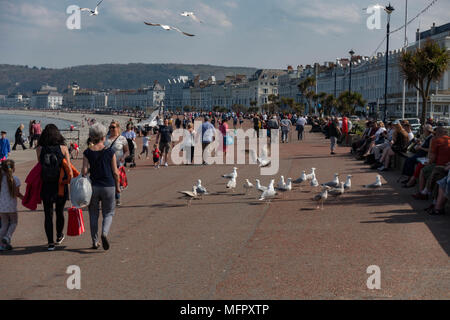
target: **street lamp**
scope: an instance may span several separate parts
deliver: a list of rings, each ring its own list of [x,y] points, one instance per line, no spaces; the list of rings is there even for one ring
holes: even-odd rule
[[[394,11],[394,7],[392,7],[390,3],[389,4],[385,9],[385,10],[387,14],[387,38],[386,53],[385,80],[385,91],[384,96],[385,102],[384,107],[383,118],[383,122],[386,122],[387,110],[387,88],[388,82],[389,52],[389,45],[390,25],[390,16],[393,11]]]
[[[355,53],[352,48],[349,52],[351,58],[350,59],[350,66],[349,83],[349,93],[351,93],[351,88],[352,72],[352,64],[353,56]]]

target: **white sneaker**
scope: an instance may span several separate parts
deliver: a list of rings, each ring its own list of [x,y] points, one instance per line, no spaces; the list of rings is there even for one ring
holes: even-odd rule
[[[168,167],[168,163],[166,161],[165,163],[165,167]]]

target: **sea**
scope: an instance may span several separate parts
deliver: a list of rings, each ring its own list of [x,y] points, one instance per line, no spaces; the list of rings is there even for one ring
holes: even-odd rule
[[[24,124],[24,135],[28,136],[28,132],[29,122],[32,120],[36,120],[41,122],[42,131],[46,125],[51,123],[54,124],[61,130],[69,129],[71,124],[76,124],[69,121],[43,117],[35,116],[20,115],[2,114],[0,110],[0,131],[7,131],[7,137],[12,143],[14,140],[15,133],[20,124]]]

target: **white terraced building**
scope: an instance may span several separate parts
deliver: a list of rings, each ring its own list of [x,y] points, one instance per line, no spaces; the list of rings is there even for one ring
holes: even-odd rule
[[[363,98],[367,101],[370,113],[375,114],[378,110],[378,114],[381,118],[384,106],[385,70],[385,54],[379,53],[374,57],[366,57],[352,62],[352,77],[351,90],[362,94]],[[401,54],[401,50],[390,51],[389,58],[388,85],[387,118],[402,118],[403,86],[403,78],[398,61]],[[320,72],[317,83],[318,91],[337,95],[349,89],[349,82],[350,70],[348,62],[340,60],[336,67],[330,67]],[[438,118],[450,118],[450,92],[449,88],[450,78],[450,65],[440,83],[433,83],[430,90],[433,94],[430,100],[427,117]],[[421,43],[430,38],[441,45],[445,45],[448,51],[450,50],[450,23],[439,27],[434,26],[429,30],[416,34],[416,42],[408,47],[407,50],[414,50],[419,44],[419,38]],[[417,89],[407,87],[405,103],[405,118],[420,116],[422,104],[421,97],[417,101]],[[364,112],[367,110],[359,110]]]

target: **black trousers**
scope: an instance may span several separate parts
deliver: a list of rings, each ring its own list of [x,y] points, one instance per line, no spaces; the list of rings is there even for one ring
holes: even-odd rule
[[[303,140],[303,138],[304,126],[299,126],[297,127],[298,135],[298,140]]]
[[[63,231],[65,222],[64,217],[64,209],[66,200],[63,198],[59,198],[55,201],[43,201],[45,216],[45,222],[44,226],[49,245],[50,244],[54,243],[53,222],[53,212],[56,211],[56,233],[57,237],[61,237],[63,235]]]
[[[23,141],[24,140],[17,141],[19,140],[16,140],[12,149],[12,150],[16,150],[17,145],[21,145],[23,149],[23,150],[27,149],[24,144]]]

